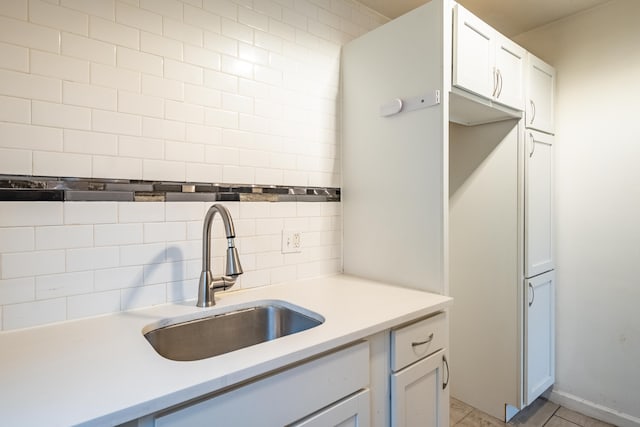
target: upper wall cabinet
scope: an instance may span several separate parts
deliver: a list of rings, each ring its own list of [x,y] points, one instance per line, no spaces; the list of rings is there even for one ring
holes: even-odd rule
[[[526,123],[526,127],[549,133],[554,133],[554,102],[555,80],[556,76],[554,68],[528,52],[527,57],[527,70],[526,74],[527,86],[527,95],[525,115]]]
[[[524,66],[526,50],[516,44],[499,33],[460,5],[456,5],[454,9],[453,50],[453,66],[452,85],[517,110],[523,110],[524,102]]]

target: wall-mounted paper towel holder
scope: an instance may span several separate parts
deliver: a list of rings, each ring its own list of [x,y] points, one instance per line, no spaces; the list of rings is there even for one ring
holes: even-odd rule
[[[380,106],[380,116],[387,117],[395,115],[404,112],[412,111],[433,106],[440,104],[440,90],[434,90],[421,96],[404,99],[396,98]]]

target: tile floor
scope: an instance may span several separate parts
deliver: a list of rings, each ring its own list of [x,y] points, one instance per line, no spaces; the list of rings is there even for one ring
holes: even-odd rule
[[[535,402],[515,416],[508,424],[468,405],[461,401],[451,397],[450,406],[450,427],[507,427],[511,426],[519,427],[613,427],[613,426],[562,407],[543,398],[539,398]]]

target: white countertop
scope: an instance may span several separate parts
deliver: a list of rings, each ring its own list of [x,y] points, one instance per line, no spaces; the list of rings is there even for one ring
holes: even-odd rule
[[[391,286],[343,275],[339,275],[278,285],[216,294],[216,307],[198,309],[193,301],[28,329],[0,333],[0,424],[7,426],[22,426],[113,425],[137,418],[307,358],[445,308],[453,301],[444,296]],[[160,357],[141,334],[145,326],[165,319],[198,314],[202,317],[256,300],[282,300],[319,314],[325,318],[324,324],[309,330],[212,358],[190,362],[177,362]]]

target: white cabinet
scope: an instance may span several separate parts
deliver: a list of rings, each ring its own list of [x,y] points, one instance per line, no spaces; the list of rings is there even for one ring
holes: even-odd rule
[[[549,133],[554,133],[554,102],[555,82],[556,76],[555,69],[530,53],[527,56],[526,78],[527,84],[527,96],[525,113],[526,127]]]
[[[369,390],[364,390],[359,393],[343,400],[299,422],[293,424],[292,427],[364,427],[370,425],[369,415],[370,411],[370,394]]]
[[[317,411],[335,404],[334,411],[328,411],[325,417],[329,418],[344,415],[340,400],[366,388],[369,383],[369,347],[367,341],[352,346],[231,390],[154,416],[150,424],[138,423],[145,426],[168,427],[207,425],[218,423],[231,426],[268,425],[285,425],[298,421]],[[368,420],[368,403],[358,400],[358,412],[345,416],[344,420],[353,419]],[[369,422],[361,422],[358,426],[367,426]]]
[[[555,375],[555,294],[554,271],[550,272],[525,280],[527,300],[525,302],[525,329],[526,333],[525,340],[525,393],[524,400],[526,405],[530,404],[543,392],[554,383]]]
[[[526,51],[515,43],[505,37],[461,6],[457,4],[454,9],[453,50],[453,67],[452,84],[455,86],[515,109],[522,110],[524,101],[524,64]]]
[[[445,347],[448,341],[448,328],[445,312],[396,330],[391,333],[392,368],[391,381],[391,427],[398,427],[443,427],[448,425],[448,392],[449,370]]]
[[[553,172],[553,136],[528,129],[525,132],[525,142],[527,150],[525,156],[525,277],[532,277],[550,270],[554,269],[554,256],[553,243],[554,239],[553,214],[554,185]]]

